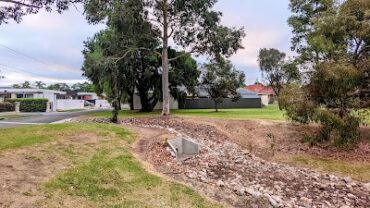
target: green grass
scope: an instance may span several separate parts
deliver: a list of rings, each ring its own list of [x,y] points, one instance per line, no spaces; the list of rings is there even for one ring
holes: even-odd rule
[[[10,114],[8,115],[0,115],[0,120],[14,119],[15,118],[28,117],[32,115],[20,114]]]
[[[127,132],[122,128],[116,126],[110,125],[83,124],[56,124],[54,125],[28,126],[0,130],[1,137],[0,138],[0,151],[18,148],[32,145],[38,143],[42,143],[51,141],[62,138],[67,136],[84,133],[96,133],[97,135],[106,136],[110,134],[114,134],[123,135]],[[133,141],[132,137],[129,141]]]
[[[27,146],[31,148],[27,155],[28,159],[41,163],[51,157],[56,158],[56,163],[69,164],[66,169],[47,181],[37,191],[23,192],[24,196],[32,197],[45,194],[47,198],[38,201],[34,206],[54,207],[58,206],[63,207],[64,203],[78,207],[110,207],[114,208],[133,207],[200,207],[222,207],[201,196],[190,188],[178,183],[168,181],[145,170],[140,163],[132,154],[129,145],[134,141],[134,137],[126,130],[120,126],[104,124],[58,124],[54,125],[30,126],[0,130],[0,151],[9,151]],[[80,135],[82,139],[90,138],[98,143],[87,141],[74,142],[74,139],[65,143],[63,139],[72,138],[78,139]],[[39,146],[37,151],[33,152],[31,145],[36,145],[42,143],[46,145]],[[52,141],[59,141],[55,143],[46,143]]]
[[[45,185],[47,192],[52,195],[60,191],[69,196],[80,197],[85,198],[89,201],[96,207],[178,207],[181,205],[183,207],[219,207],[205,199],[188,187],[172,182],[168,182],[157,176],[148,173],[131,154],[127,149],[121,148],[116,148],[112,149],[107,149],[100,151],[87,163],[72,169],[50,181]]]
[[[279,110],[277,105],[271,105],[265,108],[245,109],[222,109],[218,112],[212,109],[189,109],[173,110],[170,112],[174,115],[182,116],[214,118],[227,119],[255,119],[278,120],[285,120],[284,112]],[[131,117],[157,116],[160,115],[160,111],[156,111],[149,113],[142,113],[142,112],[123,110],[125,111],[120,111],[119,116],[120,118]],[[99,113],[93,113],[86,116],[93,117],[110,117],[112,112],[97,112]]]
[[[349,162],[338,160],[329,159],[316,157],[302,156],[298,156],[291,159],[291,163],[299,166],[303,166],[320,170],[328,172],[333,172],[339,174],[343,176],[350,176],[355,179],[366,182],[370,180],[370,163],[353,162]]]

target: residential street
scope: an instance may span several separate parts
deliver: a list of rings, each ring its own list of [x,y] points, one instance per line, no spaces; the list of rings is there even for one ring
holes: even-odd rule
[[[108,111],[105,109],[101,109],[97,110],[90,110],[74,112],[60,112],[44,113],[40,113],[25,117],[22,117],[4,120],[0,120],[0,129],[3,128],[12,128],[27,125],[34,125],[47,124],[59,121],[66,119],[97,112],[106,111]]]

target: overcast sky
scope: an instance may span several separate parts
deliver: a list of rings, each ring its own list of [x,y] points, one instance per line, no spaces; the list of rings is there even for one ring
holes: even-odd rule
[[[85,80],[80,69],[83,62],[83,57],[81,53],[83,46],[83,41],[92,36],[98,31],[105,27],[102,25],[88,25],[81,11],[72,8],[62,14],[42,12],[36,15],[27,15],[19,25],[11,21],[10,24],[0,26],[0,71],[7,78],[0,80],[0,86],[23,82],[24,80],[35,81],[43,81],[49,84],[59,82],[73,83]],[[245,72],[247,79],[247,83],[253,83],[257,79],[261,81],[261,74],[258,68],[257,59],[258,52],[260,48],[276,48],[291,54],[290,49],[290,45],[291,31],[287,24],[287,19],[290,15],[288,8],[289,0],[220,0],[215,8],[223,13],[222,21],[224,25],[240,27],[244,27],[247,35],[243,43],[245,49],[241,50],[235,55],[231,59],[236,68]],[[12,49],[22,53],[22,55],[9,49]]]

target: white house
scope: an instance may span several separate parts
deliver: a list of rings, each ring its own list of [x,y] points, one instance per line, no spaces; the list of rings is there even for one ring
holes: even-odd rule
[[[46,99],[50,102],[51,110],[56,112],[57,108],[57,101],[58,97],[62,95],[66,95],[66,92],[60,91],[51,90],[43,89],[33,89],[13,88],[0,88],[0,97],[2,97],[2,99],[9,98],[15,99],[18,98],[32,98],[36,99],[39,98]]]

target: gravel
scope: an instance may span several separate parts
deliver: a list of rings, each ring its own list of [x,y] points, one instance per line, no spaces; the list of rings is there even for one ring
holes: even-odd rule
[[[154,117],[152,118],[139,118],[125,119],[121,121],[121,125],[134,125],[139,127],[164,129],[183,137],[188,137],[201,145],[200,154],[184,161],[177,161],[166,148],[159,144],[150,149],[150,160],[159,172],[167,173],[172,171],[178,173],[171,176],[176,179],[184,181],[209,195],[234,207],[254,207],[257,203],[262,207],[317,207],[370,207],[370,183],[363,183],[356,181],[349,177],[343,177],[304,168],[298,168],[261,159],[244,150],[234,143],[224,134],[217,131],[214,127],[206,125],[195,125],[178,118],[165,119]],[[73,122],[110,123],[108,119],[93,118],[95,119],[74,119]]]

